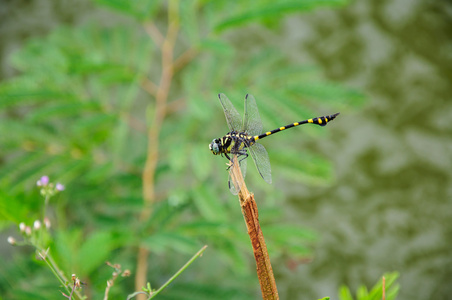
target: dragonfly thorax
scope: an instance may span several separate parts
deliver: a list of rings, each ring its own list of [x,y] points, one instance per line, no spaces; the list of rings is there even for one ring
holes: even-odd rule
[[[232,131],[227,134],[221,138],[216,138],[209,144],[209,148],[214,155],[223,154],[237,154],[242,155],[246,152],[246,148],[247,148],[255,143],[254,137],[250,136],[244,132],[240,132]]]

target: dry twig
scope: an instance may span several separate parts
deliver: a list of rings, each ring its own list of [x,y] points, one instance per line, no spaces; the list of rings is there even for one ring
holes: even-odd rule
[[[257,206],[253,194],[248,191],[244,181],[242,175],[236,155],[234,155],[232,165],[229,170],[232,182],[236,188],[236,190],[240,190],[238,194],[242,211],[250,238],[256,262],[257,273],[261,288],[263,299],[267,300],[274,299],[279,299],[279,297],[273,272],[264,237],[259,223]]]

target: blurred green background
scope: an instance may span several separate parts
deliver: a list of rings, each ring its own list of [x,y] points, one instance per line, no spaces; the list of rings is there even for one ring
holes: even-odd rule
[[[61,299],[58,283],[42,262],[36,261],[33,247],[13,247],[5,241],[10,234],[20,240],[17,224],[42,219],[42,201],[35,183],[43,174],[66,185],[66,191],[51,199],[48,214],[52,223],[50,249],[64,272],[77,275],[88,284],[83,290],[90,299],[101,299],[112,270],[103,262],[119,263],[133,274],[114,285],[109,298],[122,299],[134,291],[138,247],[149,249],[147,280],[157,289],[204,244],[210,245],[206,252],[160,295],[160,299],[260,299],[254,261],[238,201],[227,189],[226,159],[213,156],[207,148],[212,139],[223,136],[228,129],[216,94],[224,92],[241,113],[246,92],[255,96],[266,131],[296,121],[341,111],[341,115],[327,127],[302,126],[261,141],[269,152],[274,183],[268,186],[259,176],[252,163],[248,162],[247,185],[256,195],[262,228],[267,242],[281,299],[316,299],[326,296],[335,298],[342,283],[354,290],[361,284],[371,287],[385,271],[400,271],[400,299],[448,299],[452,291],[452,222],[452,130],[448,120],[452,114],[452,5],[447,1],[272,1],[232,3],[228,1],[6,1],[0,3],[0,200],[1,242],[0,295],[5,299]],[[164,36],[170,23],[178,31],[172,53],[176,62],[171,79],[162,81],[162,53],[158,31]],[[154,182],[155,196],[148,207],[143,202],[143,169],[153,145],[159,149]],[[158,86],[170,82],[163,115],[157,112]],[[158,129],[158,144],[148,145],[148,129]],[[152,213],[145,221],[139,219],[144,209]],[[156,117],[163,117],[161,126],[153,127]]]

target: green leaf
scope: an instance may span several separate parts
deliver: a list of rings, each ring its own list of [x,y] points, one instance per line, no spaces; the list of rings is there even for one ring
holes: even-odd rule
[[[167,152],[169,164],[172,171],[177,173],[187,168],[189,156],[187,156],[187,149],[176,145],[175,147],[171,147]]]
[[[66,103],[55,103],[47,104],[35,109],[29,113],[27,117],[29,121],[36,122],[40,122],[48,120],[52,118],[59,118],[82,115],[83,113],[92,111],[96,111],[100,108],[98,103],[92,102],[85,103],[79,102]]]
[[[196,221],[184,224],[179,227],[178,230],[179,231],[186,235],[194,236],[204,236],[214,238],[220,235],[225,238],[235,237],[235,233],[233,229],[230,225],[226,224],[223,222],[212,222],[201,220],[203,221]]]
[[[206,38],[206,39],[201,40],[201,41],[198,46],[199,50],[203,50],[212,51],[217,54],[227,56],[225,57],[232,55],[235,51],[233,47],[229,44],[221,40],[211,39]]]
[[[80,258],[78,252],[83,242],[83,234],[81,229],[75,229],[71,230],[57,230],[54,241],[54,247],[50,247],[50,254],[54,256],[59,262],[59,266],[64,273],[67,274],[79,273],[81,268],[84,268],[79,264],[84,263],[78,259]]]
[[[280,17],[284,14],[298,12],[305,12],[321,6],[337,6],[346,4],[348,2],[344,0],[305,0],[301,1],[289,1],[267,2],[262,2],[260,6],[251,7],[247,10],[235,14],[221,21],[215,28],[218,31],[220,31],[233,27],[245,24],[253,21]]]
[[[111,252],[114,247],[114,242],[112,236],[110,232],[101,231],[97,231],[90,234],[83,242],[78,253],[78,258],[80,273],[85,275],[89,274],[100,266],[104,264],[108,257],[112,256]]]
[[[199,14],[198,16],[197,6],[199,5],[197,1],[180,1],[180,10],[181,24],[182,24],[181,28],[182,30],[188,38],[191,44],[197,44],[200,38],[200,32],[198,26]]]
[[[362,285],[358,287],[356,295],[357,295],[357,300],[370,300],[368,296],[369,296],[368,290],[367,290],[366,286]]]
[[[339,300],[353,300],[353,298],[351,294],[350,289],[346,286],[341,286],[339,289],[339,294],[338,292]]]
[[[218,221],[223,222],[227,220],[227,216],[224,211],[220,203],[219,199],[213,189],[207,186],[202,185],[192,190],[192,199],[196,206],[199,211],[204,218],[209,221]]]
[[[6,192],[6,188],[2,188],[0,191],[0,220],[3,221],[7,220],[18,224],[21,222],[26,222],[31,219],[32,217],[36,216],[40,206],[44,201],[42,198],[37,200],[35,194],[31,197],[22,195],[18,196],[10,192]],[[34,210],[35,214],[31,214]],[[10,224],[7,223],[9,228]]]
[[[199,244],[195,240],[173,232],[166,232],[160,231],[144,239],[144,245],[151,251],[161,254],[165,252],[170,249],[180,253],[191,254],[199,248]]]
[[[72,128],[74,134],[78,135],[87,136],[91,131],[91,133],[99,130],[99,128],[109,128],[113,125],[116,120],[116,116],[112,115],[102,114],[95,114],[93,115],[88,115],[75,121]]]
[[[153,230],[158,231],[163,230],[168,227],[176,220],[179,218],[185,207],[184,204],[186,200],[184,197],[187,197],[186,193],[182,190],[179,189],[172,192],[169,196],[168,201],[162,201],[155,204],[152,216],[148,221],[148,224],[143,225],[150,226]],[[174,197],[176,199],[170,199]]]
[[[278,224],[274,224],[270,225],[266,225],[265,230],[266,235],[270,236],[274,239],[281,242],[285,242],[289,240],[297,240],[297,242],[302,241],[307,241],[311,242],[317,240],[317,234],[309,230],[300,228],[292,225]]]
[[[240,246],[235,240],[226,239],[221,241],[220,245],[218,246],[219,250],[222,255],[221,261],[228,261],[231,266],[239,273],[246,273],[247,269],[248,258],[244,251],[238,246]]]
[[[29,182],[35,182],[44,174],[50,174],[53,167],[63,162],[63,158],[60,156],[50,156],[43,153],[38,152],[40,158],[34,157],[36,159],[30,160],[28,164],[22,166],[21,170],[16,170],[17,172],[13,182],[11,182],[10,189],[12,191],[16,191],[18,192],[23,189],[25,184]]]
[[[324,184],[329,182],[332,178],[332,168],[328,161],[317,154],[304,151],[300,151],[296,149],[287,149],[287,146],[284,152],[272,148],[268,150],[272,164],[281,176],[284,175],[287,179],[303,182],[307,182],[311,184]]]
[[[357,290],[357,300],[380,300],[382,297],[382,279],[380,279],[368,293],[368,288],[362,285]],[[388,273],[384,274],[386,281],[385,287],[386,291],[386,299],[391,300],[395,299],[398,293],[399,287],[395,282],[399,275],[398,272]],[[339,290],[339,300],[354,300],[348,287],[342,285]]]
[[[398,290],[398,286],[395,282],[399,275],[398,272],[393,272],[391,273],[386,273],[383,275],[385,278],[385,289],[387,292],[387,298],[385,299],[392,299],[389,297],[395,297],[397,294]],[[377,300],[381,299],[382,295],[382,277],[378,282],[371,290],[369,293],[368,299],[371,300]]]
[[[104,5],[121,13],[127,14],[132,16],[140,20],[144,20],[154,15],[161,4],[161,1],[156,0],[152,1],[148,0],[136,0],[132,1],[124,0],[94,0],[99,4]]]
[[[53,99],[67,99],[71,98],[70,94],[66,92],[63,92],[46,88],[38,89],[24,89],[22,86],[21,90],[15,90],[11,89],[0,91],[0,109],[22,105],[28,105],[36,103],[44,102],[44,100]]]

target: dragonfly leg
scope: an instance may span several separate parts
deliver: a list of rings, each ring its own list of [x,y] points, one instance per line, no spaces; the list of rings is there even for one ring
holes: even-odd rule
[[[238,158],[242,156],[244,156],[242,159],[241,157],[239,161],[238,159],[239,165],[240,165],[242,161],[248,157],[248,152],[247,154],[246,150],[239,150],[232,154],[238,155],[237,156]],[[233,162],[233,160],[225,153],[226,158],[231,162],[231,166],[230,164],[227,168],[228,171],[232,166]]]
[[[243,154],[240,155],[245,156],[239,160],[239,164],[245,159],[249,156],[247,152],[246,154],[246,150]]]
[[[227,169],[229,172],[229,170],[232,166],[233,161],[232,160],[228,155],[227,153],[224,153],[225,157],[229,160],[230,164],[228,165]]]

